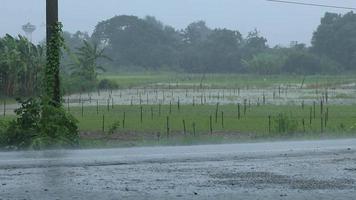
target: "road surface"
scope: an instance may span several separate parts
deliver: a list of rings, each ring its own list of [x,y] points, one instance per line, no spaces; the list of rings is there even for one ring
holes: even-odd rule
[[[356,139],[340,140],[281,142],[217,145],[210,145],[179,147],[154,147],[98,150],[72,150],[33,152],[6,152],[0,153],[0,200],[15,199],[39,200],[74,199],[84,200],[89,199],[264,199],[356,199]]]

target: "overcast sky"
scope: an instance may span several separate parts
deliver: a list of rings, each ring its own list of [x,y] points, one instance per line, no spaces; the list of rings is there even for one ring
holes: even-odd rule
[[[270,45],[274,45],[278,44],[287,45],[292,41],[297,41],[309,44],[313,33],[325,12],[331,12],[344,13],[350,10],[345,10],[284,4],[269,2],[262,0],[59,0],[60,6],[60,18],[64,25],[66,31],[74,32],[78,30],[91,33],[98,22],[112,17],[116,15],[134,15],[142,17],[149,15],[154,16],[165,24],[171,25],[179,29],[186,27],[189,23],[199,20],[205,20],[210,27],[215,28],[226,28],[238,30],[245,35],[256,27],[268,40]],[[6,33],[15,34],[23,33],[21,29],[22,25],[28,22],[35,24],[38,28],[34,34],[34,41],[38,41],[43,39],[45,35],[45,0],[0,0],[0,37]],[[356,7],[356,0],[294,0],[301,2],[318,3],[345,6]]]

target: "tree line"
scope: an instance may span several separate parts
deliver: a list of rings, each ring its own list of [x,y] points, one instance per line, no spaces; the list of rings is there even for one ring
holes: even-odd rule
[[[286,73],[291,74],[316,74],[354,71],[356,59],[356,14],[350,12],[344,15],[332,13],[326,13],[313,35],[310,46],[292,41],[288,47],[278,46],[270,47],[267,43],[267,38],[261,36],[257,30],[253,30],[245,38],[239,31],[219,28],[213,29],[207,26],[204,21],[193,22],[181,31],[169,26],[165,25],[153,17],[139,18],[135,16],[116,16],[110,19],[98,23],[89,40],[106,47],[106,55],[112,58],[112,62],[104,64],[115,70],[122,69],[135,70],[139,69],[156,70],[165,69],[189,72],[203,73],[230,72],[243,73],[276,74]]]
[[[62,90],[67,93],[90,90],[99,86],[106,87],[117,87],[106,79],[100,83],[97,79],[98,73],[102,71],[120,71],[165,70],[195,73],[226,73],[277,74],[328,74],[352,72],[356,70],[356,14],[350,12],[343,15],[332,13],[326,13],[313,35],[310,46],[295,42],[286,47],[278,46],[272,47],[268,46],[267,41],[257,30],[253,30],[245,38],[239,31],[219,28],[213,29],[207,26],[204,21],[199,21],[189,24],[184,30],[178,30],[170,26],[165,25],[153,17],[140,18],[135,16],[121,15],[98,23],[92,35],[81,32],[73,34],[64,31],[65,48],[62,49],[61,75],[63,85]],[[14,37],[7,35],[0,39],[0,96],[31,96],[38,95],[41,91],[41,81],[43,74],[43,69],[46,64],[45,59],[45,44],[34,45],[23,36]]]

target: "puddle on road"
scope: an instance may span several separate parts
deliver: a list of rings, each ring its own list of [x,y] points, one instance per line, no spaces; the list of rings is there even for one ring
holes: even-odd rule
[[[214,183],[234,187],[240,187],[255,188],[262,187],[260,188],[274,187],[278,185],[282,187],[287,187],[291,189],[310,190],[343,190],[356,189],[355,181],[351,179],[338,179],[330,180],[304,179],[285,175],[281,175],[269,172],[239,172],[237,173],[222,173],[211,175],[211,177],[215,179]]]

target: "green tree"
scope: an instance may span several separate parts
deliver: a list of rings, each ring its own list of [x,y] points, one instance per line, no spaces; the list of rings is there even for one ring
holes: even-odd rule
[[[200,42],[188,44],[184,50],[181,57],[181,67],[188,71],[197,72],[234,72],[238,71],[242,69],[241,60],[242,55],[240,49],[241,44],[242,40],[242,35],[238,31],[234,31],[226,29],[215,29],[208,35],[206,39]]]
[[[247,37],[244,41],[243,49],[245,58],[250,58],[255,55],[263,52],[268,49],[267,40],[267,39],[261,36],[257,29],[256,29],[253,31],[249,32]]]
[[[26,96],[30,96],[38,94],[40,83],[40,73],[43,68],[45,63],[44,58],[44,51],[42,46],[37,46],[31,43],[25,38],[21,36],[15,38],[7,34],[4,38],[0,38],[0,89],[4,95],[12,97],[16,95]]]
[[[95,82],[97,81],[98,71],[103,71],[104,73],[105,69],[102,66],[98,64],[98,60],[103,59],[111,60],[111,58],[110,58],[104,54],[105,49],[98,46],[98,44],[92,44],[87,41],[83,41],[83,46],[77,49],[75,63],[73,69],[74,70],[73,74],[77,76],[80,76],[85,79],[89,81]]]
[[[341,15],[333,13],[326,13],[324,17],[322,18],[321,23],[317,29],[314,33],[312,40],[312,51],[320,55],[324,55],[342,64],[343,68],[347,70],[356,70],[356,15],[352,11],[344,15]]]
[[[152,17],[150,17],[143,19],[133,16],[128,16],[124,15],[122,16],[117,16],[99,23],[96,27],[92,36],[93,41],[106,47],[107,49],[108,56],[113,59],[113,65],[117,67],[120,66],[138,66],[151,69],[159,69],[166,66],[173,66],[177,65],[177,54],[176,47],[179,42],[179,33],[174,30],[173,28],[163,25]]]
[[[208,27],[207,26],[205,21],[198,21],[190,24],[187,27],[184,31],[183,33],[184,37],[184,40],[186,43],[193,44],[202,42],[207,39],[208,35],[213,31]]]

